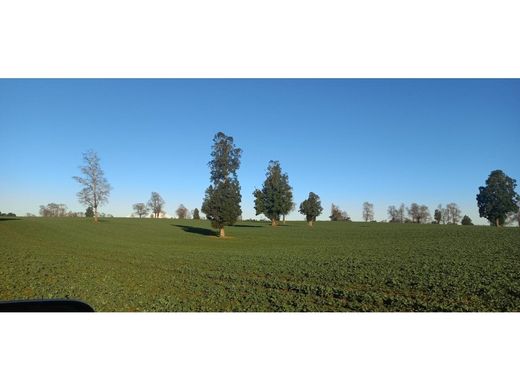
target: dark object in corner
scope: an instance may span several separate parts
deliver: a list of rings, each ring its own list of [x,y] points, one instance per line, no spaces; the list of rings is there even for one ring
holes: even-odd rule
[[[49,299],[45,300],[29,300],[7,301],[0,301],[0,312],[94,312],[94,309],[90,305],[78,300],[56,299]]]

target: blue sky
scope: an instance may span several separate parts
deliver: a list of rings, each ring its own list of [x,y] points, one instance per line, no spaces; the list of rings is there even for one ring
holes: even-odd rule
[[[354,220],[360,220],[363,201],[374,202],[376,220],[387,219],[387,206],[415,202],[428,205],[432,213],[438,203],[456,202],[475,222],[486,223],[478,215],[475,195],[492,169],[502,169],[510,176],[520,181],[520,80],[492,79],[222,79],[35,79],[1,79],[0,84],[0,127],[1,155],[0,211],[24,215],[27,211],[37,214],[40,204],[64,203],[73,211],[84,211],[75,198],[80,186],[71,177],[78,174],[83,152],[89,149],[97,151],[106,175],[113,188],[109,203],[101,211],[119,216],[129,216],[133,203],[148,201],[151,191],[158,191],[166,201],[166,211],[171,215],[181,202],[190,209],[200,207],[209,179],[208,163],[213,136],[218,130],[233,136],[243,155],[239,176],[242,188],[244,218],[254,217],[252,191],[262,185],[269,160],[278,160],[289,176],[298,205],[312,190],[320,196],[325,210],[320,219],[327,219],[332,201],[348,212]],[[304,219],[295,212],[288,219]]]

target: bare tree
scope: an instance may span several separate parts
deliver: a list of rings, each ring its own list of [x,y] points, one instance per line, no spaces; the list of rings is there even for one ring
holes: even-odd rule
[[[425,205],[420,205],[416,203],[412,203],[408,209],[408,213],[413,223],[423,223],[428,222],[431,218],[428,207]]]
[[[425,205],[421,205],[420,207],[419,205],[418,223],[425,223],[429,222],[431,218],[429,210],[427,206]]]
[[[162,197],[156,192],[152,192],[151,197],[147,204],[149,208],[152,212],[152,216],[155,218],[159,218],[162,215],[164,215],[163,208],[165,203]]]
[[[363,218],[365,222],[368,222],[373,221],[374,217],[373,204],[368,202],[364,202],[363,205]]]
[[[405,219],[405,206],[402,202],[398,210],[398,215],[400,223],[404,223]]]
[[[389,219],[389,222],[400,222],[399,220],[399,216],[397,208],[393,205],[389,206],[387,211]]]
[[[389,218],[389,222],[396,223],[404,223],[405,219],[405,205],[402,203],[398,209],[396,206],[392,205],[388,207],[387,211]]]
[[[516,212],[510,212],[507,217],[507,223],[518,223],[519,228],[520,227],[520,200],[517,204],[519,208],[519,210]]]
[[[419,223],[420,219],[419,214],[419,205],[415,202],[410,205],[410,208],[407,208],[407,211],[409,216],[413,223]]]
[[[83,154],[83,159],[86,164],[85,166],[79,167],[84,176],[82,177],[74,176],[73,178],[81,184],[83,188],[77,195],[80,203],[93,208],[95,221],[98,222],[98,207],[108,202],[108,198],[111,190],[111,186],[106,179],[100,165],[100,160],[96,153],[91,150]]]
[[[40,207],[40,211],[39,212],[42,217],[62,217],[67,216],[67,209],[66,205],[62,204],[50,203],[46,206],[41,205]]]
[[[189,212],[187,208],[182,204],[177,208],[176,213],[179,219],[187,219],[188,213]]]
[[[139,218],[141,218],[146,215],[147,215],[150,210],[149,209],[144,203],[137,203],[133,205],[133,208],[135,212],[135,214],[139,216]]]
[[[450,203],[446,206],[446,210],[448,223],[456,224],[460,221],[461,215],[461,211],[455,203]]]

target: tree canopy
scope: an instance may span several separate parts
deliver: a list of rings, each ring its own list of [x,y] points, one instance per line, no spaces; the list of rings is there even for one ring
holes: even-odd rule
[[[276,224],[280,219],[280,215],[285,215],[289,213],[293,206],[292,188],[289,184],[288,175],[283,173],[279,161],[270,161],[266,173],[266,178],[263,184],[262,190],[255,190],[253,194],[255,198],[255,207],[256,215],[263,214],[271,220],[272,226],[276,226]]]
[[[516,184],[516,180],[509,177],[501,170],[493,170],[486,181],[486,185],[479,187],[479,192],[476,197],[478,207],[480,216],[486,218],[490,223],[498,227],[504,224],[508,213],[517,212],[519,208],[517,203],[520,199],[519,195],[515,192]]]
[[[163,213],[163,210],[165,202],[159,193],[155,192],[151,192],[151,197],[147,204],[148,207],[152,212],[153,217],[158,218],[160,217],[161,213]]]
[[[312,192],[310,192],[308,198],[300,204],[299,212],[307,217],[305,218],[311,227],[314,221],[315,222],[317,217],[322,213],[323,209],[319,196]]]
[[[81,191],[77,193],[79,202],[87,206],[93,208],[95,222],[98,222],[98,207],[108,202],[109,195],[112,188],[105,177],[100,165],[100,160],[95,151],[90,150],[83,154],[83,158],[85,165],[80,167],[83,177],[76,176],[72,177],[84,187]]]
[[[212,184],[207,188],[201,210],[211,222],[213,227],[219,229],[219,237],[225,237],[224,226],[233,225],[238,219],[242,212],[240,205],[241,200],[240,187],[237,176],[237,171],[240,165],[241,150],[234,145],[232,137],[226,136],[223,132],[219,132],[214,136],[211,156],[212,160],[207,164],[210,168],[210,179]]]

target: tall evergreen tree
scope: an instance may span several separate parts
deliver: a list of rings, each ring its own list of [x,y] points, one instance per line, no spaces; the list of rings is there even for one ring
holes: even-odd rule
[[[480,217],[486,217],[490,223],[498,227],[504,224],[508,213],[518,211],[519,207],[516,203],[520,200],[520,196],[515,192],[516,184],[516,180],[509,177],[501,170],[496,170],[491,172],[486,182],[486,186],[479,187],[479,192],[476,196]]]
[[[224,226],[233,225],[242,213],[240,205],[241,200],[240,187],[237,176],[237,171],[240,166],[241,149],[235,147],[232,137],[226,136],[223,132],[219,132],[213,137],[212,159],[208,164],[210,168],[210,179],[212,184],[207,188],[201,211],[206,214],[207,218],[211,221],[213,227],[219,229],[219,236],[223,238],[225,235]]]
[[[280,219],[280,215],[284,215],[288,214],[293,206],[292,197],[292,188],[289,184],[288,175],[283,173],[279,161],[270,161],[267,170],[265,179],[262,190],[255,190],[253,194],[255,198],[255,205],[256,215],[263,214],[271,220],[272,226],[275,226]]]
[[[193,211],[193,219],[195,220],[199,220],[200,218],[200,216],[198,208],[195,208]]]
[[[308,198],[301,203],[299,211],[302,214],[304,214],[310,227],[316,221],[316,217],[322,213],[323,209],[319,196],[312,192],[310,192]]]

